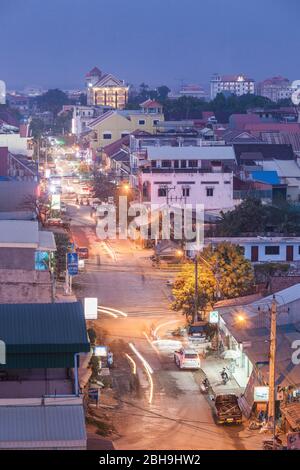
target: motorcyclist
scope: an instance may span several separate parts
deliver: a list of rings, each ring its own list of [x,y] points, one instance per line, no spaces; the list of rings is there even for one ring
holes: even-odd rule
[[[225,367],[224,367],[221,372],[221,374],[222,380],[224,385],[228,382],[229,378],[228,374]]]

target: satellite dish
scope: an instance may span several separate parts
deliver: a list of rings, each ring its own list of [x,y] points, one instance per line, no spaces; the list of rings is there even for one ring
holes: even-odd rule
[[[300,105],[300,80],[295,80],[294,82],[293,80],[291,87],[293,91],[291,97],[293,104],[297,106]]]

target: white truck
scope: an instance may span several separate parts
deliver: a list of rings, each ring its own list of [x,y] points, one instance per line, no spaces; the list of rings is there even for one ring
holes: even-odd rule
[[[199,356],[195,350],[190,348],[182,348],[179,350],[174,352],[174,361],[175,363],[179,369],[196,369],[196,370],[200,369],[201,363],[200,365],[200,360]]]

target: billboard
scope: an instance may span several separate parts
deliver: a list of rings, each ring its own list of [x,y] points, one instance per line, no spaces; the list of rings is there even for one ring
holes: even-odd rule
[[[267,386],[256,386],[258,387],[254,387],[254,401],[257,402],[268,402],[269,400],[269,387]]]
[[[51,209],[54,210],[60,210],[61,208],[61,198],[60,194],[52,194],[51,199]]]
[[[98,318],[98,314],[97,310],[98,306],[98,299],[96,298],[85,298],[84,301],[84,309],[85,319],[90,320],[95,320]]]

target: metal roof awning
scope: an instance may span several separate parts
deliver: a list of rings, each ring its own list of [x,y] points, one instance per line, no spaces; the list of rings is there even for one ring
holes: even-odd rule
[[[47,231],[39,231],[39,241],[38,250],[41,251],[55,252],[56,250],[56,245],[54,236],[53,232]]]

